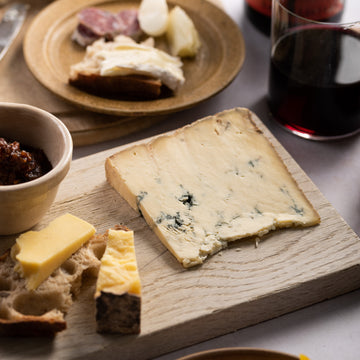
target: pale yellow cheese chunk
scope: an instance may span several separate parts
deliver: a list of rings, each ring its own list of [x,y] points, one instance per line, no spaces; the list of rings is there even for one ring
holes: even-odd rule
[[[11,255],[17,262],[14,269],[22,275],[26,280],[26,285],[29,290],[34,290],[45,280],[68,258],[82,246],[87,241],[94,235],[95,229],[92,225],[81,219],[70,214],[65,214],[55,219],[45,228],[40,231],[29,231],[21,235],[16,239],[16,243],[11,250]]]
[[[141,292],[141,285],[137,265],[134,243],[134,236],[133,231],[116,230],[110,229],[108,236],[108,243],[104,254],[101,260],[101,264],[96,287],[95,297],[99,296],[102,291],[121,295],[119,294],[127,293],[140,296]]]

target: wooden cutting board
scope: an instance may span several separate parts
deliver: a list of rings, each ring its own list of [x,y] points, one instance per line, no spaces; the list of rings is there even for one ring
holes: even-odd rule
[[[135,231],[135,244],[143,289],[142,317],[142,333],[138,336],[99,335],[95,332],[93,282],[88,282],[67,316],[68,328],[53,339],[0,339],[0,359],[19,359],[26,355],[38,359],[100,359],[146,359],[258,323],[347,292],[360,287],[360,240],[294,161],[256,117],[255,122],[273,144],[303,190],[320,214],[322,221],[319,226],[303,229],[287,229],[271,233],[256,246],[253,240],[236,241],[228,248],[208,259],[202,266],[185,270],[165,248],[143,220],[105,181],[104,160],[124,147],[119,147],[74,161],[70,172],[61,186],[56,201],[39,227],[43,226],[55,217],[66,212],[70,212],[94,224],[99,232],[103,232],[114,224],[123,223]],[[2,248],[11,245],[14,239],[4,237],[0,244]]]

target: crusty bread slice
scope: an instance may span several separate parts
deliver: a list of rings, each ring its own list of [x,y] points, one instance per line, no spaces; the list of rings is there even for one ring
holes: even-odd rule
[[[73,298],[79,294],[83,277],[96,277],[100,266],[100,260],[105,250],[107,238],[107,233],[100,235],[95,235],[82,247],[67,260],[47,279],[35,290],[31,291],[27,290],[24,279],[14,270],[15,262],[7,251],[0,259],[0,335],[5,336],[52,336],[66,328],[65,316],[73,302]]]

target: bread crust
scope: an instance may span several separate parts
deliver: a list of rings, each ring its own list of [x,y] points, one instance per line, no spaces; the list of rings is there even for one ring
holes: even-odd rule
[[[69,84],[89,93],[99,96],[111,97],[125,99],[134,99],[149,100],[159,98],[162,93],[163,86],[160,80],[140,75],[114,76],[102,76],[95,74],[78,73],[76,77],[69,79]]]
[[[25,316],[20,320],[8,320],[0,319],[0,336],[23,337],[23,336],[30,337],[52,337],[58,332],[65,330],[67,326],[65,320],[57,320],[49,318],[43,318],[36,316]]]

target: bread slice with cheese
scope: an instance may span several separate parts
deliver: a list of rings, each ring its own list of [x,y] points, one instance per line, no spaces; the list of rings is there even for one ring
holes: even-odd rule
[[[74,297],[79,294],[83,278],[97,276],[100,265],[100,260],[105,250],[107,234],[93,236],[48,276],[29,291],[29,281],[19,269],[19,262],[11,255],[9,251],[0,257],[0,335],[5,336],[52,336],[66,328],[65,316],[73,302]]]
[[[16,263],[14,270],[18,272],[26,281],[26,286],[28,290],[34,290],[46,279],[65,261],[95,234],[95,230],[94,226],[83,220],[71,214],[67,213],[50,222],[48,226],[39,231],[28,231],[20,235],[17,239],[11,250],[11,255]]]
[[[319,215],[305,196],[295,181],[271,144],[254,123],[251,111],[243,108],[235,108],[197,121],[170,134],[160,136],[148,142],[128,147],[107,159],[105,165],[107,180],[133,208],[141,213],[149,225],[168,249],[185,268],[200,264],[210,255],[224,248],[231,241],[253,236],[260,237],[275,229],[293,226],[311,226],[320,223]]]
[[[149,38],[144,42],[139,44],[127,36],[120,35],[110,42],[106,42],[103,38],[98,40],[86,48],[86,53],[81,62],[71,65],[69,77],[69,84],[88,92],[100,96],[140,100],[153,99],[163,96],[167,96],[177,91],[185,81],[182,69],[182,63],[180,59],[172,56],[154,47],[153,39]]]
[[[95,301],[96,299],[96,313],[97,331],[100,333],[136,334],[140,332],[141,306],[141,285],[137,265],[134,243],[134,236],[133,231],[123,226],[115,229],[109,229],[108,238],[106,249],[102,258],[96,286]]]

